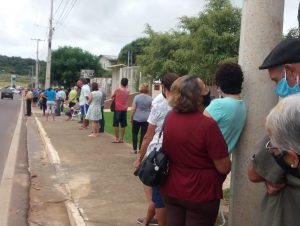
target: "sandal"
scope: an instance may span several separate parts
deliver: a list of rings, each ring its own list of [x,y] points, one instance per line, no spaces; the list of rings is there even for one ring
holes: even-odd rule
[[[119,140],[114,140],[116,141],[112,141],[112,143],[123,143]]]
[[[88,128],[88,127],[80,127],[79,130],[89,129]]]
[[[93,134],[89,134],[91,135],[88,135],[88,137],[97,137],[97,136]]]

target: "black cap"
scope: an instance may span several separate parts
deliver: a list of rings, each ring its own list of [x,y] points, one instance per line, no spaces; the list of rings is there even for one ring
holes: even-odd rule
[[[264,60],[262,64],[259,68],[260,69],[267,69],[272,68],[286,64],[293,63],[300,63],[300,39],[296,38],[289,38],[291,39],[286,39],[281,41],[269,54]]]

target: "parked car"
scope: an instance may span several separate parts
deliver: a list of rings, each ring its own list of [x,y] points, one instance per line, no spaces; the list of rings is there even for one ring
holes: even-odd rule
[[[4,89],[8,89],[12,90],[13,93],[20,94],[21,91],[13,87],[9,86],[5,87],[4,88]]]
[[[9,98],[13,99],[13,95],[14,93],[12,89],[7,88],[3,88],[2,90],[1,88],[1,99],[5,98]]]

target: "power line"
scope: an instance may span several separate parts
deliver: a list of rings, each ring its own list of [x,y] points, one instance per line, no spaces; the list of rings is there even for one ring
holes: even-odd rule
[[[55,9],[54,16],[55,16],[59,9],[62,4],[63,0],[61,0],[60,4],[59,5],[56,10]]]
[[[66,2],[64,9],[57,20],[56,19],[56,24],[55,24],[56,26],[59,25],[61,26],[66,20],[72,10],[77,2],[77,0],[71,0],[71,2],[67,1],[71,4],[69,4],[70,6],[68,9],[66,8],[67,4]]]
[[[61,20],[61,25],[66,19],[67,18],[74,7],[77,1],[78,0],[72,0],[74,1],[70,4],[72,4],[68,11],[66,12],[64,16]]]
[[[65,2],[65,3],[63,8],[59,16],[58,17],[57,21],[59,22],[64,14],[65,14],[67,6],[70,1],[68,0]]]

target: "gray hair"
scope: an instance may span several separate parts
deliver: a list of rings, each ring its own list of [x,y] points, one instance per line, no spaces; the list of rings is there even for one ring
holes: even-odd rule
[[[287,97],[283,99],[271,110],[266,119],[266,129],[269,136],[272,144],[277,147],[281,150],[285,150],[292,149],[300,155],[300,94],[296,94]]]

